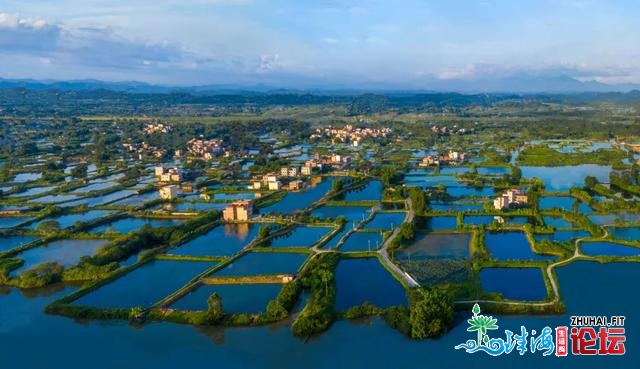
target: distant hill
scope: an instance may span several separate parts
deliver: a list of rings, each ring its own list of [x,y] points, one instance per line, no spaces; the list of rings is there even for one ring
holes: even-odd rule
[[[450,79],[430,79],[414,82],[415,88],[394,88],[387,84],[378,84],[374,83],[346,88],[327,86],[314,87],[306,89],[289,89],[260,84],[252,85],[234,85],[170,86],[157,85],[134,81],[111,82],[96,80],[53,81],[45,80],[17,79],[0,79],[0,89],[22,88],[33,90],[87,91],[104,90],[133,93],[188,93],[198,95],[306,94],[337,96],[351,96],[372,92],[385,95],[402,93],[417,94],[448,92],[455,92],[469,94],[492,93],[515,93],[522,94],[545,93],[571,94],[587,92],[627,92],[640,89],[640,84],[630,84],[611,85],[593,81],[582,81],[566,76],[541,76],[521,74],[508,77],[498,78]]]

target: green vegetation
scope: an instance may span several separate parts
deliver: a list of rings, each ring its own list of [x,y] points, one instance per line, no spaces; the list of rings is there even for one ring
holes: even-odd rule
[[[307,337],[311,335],[325,331],[332,324],[336,317],[333,308],[335,299],[336,291],[334,271],[339,261],[339,255],[332,253],[319,255],[308,263],[303,274],[300,278],[300,282],[302,287],[311,291],[311,296],[303,310],[292,324],[292,330],[293,334],[299,337]]]
[[[567,153],[562,153],[556,150],[552,149],[545,145],[529,146],[522,150],[516,160],[519,165],[534,166],[560,166],[586,164],[594,164],[609,165],[615,162],[619,162],[626,157],[625,153],[620,150],[611,150],[601,149],[591,152]]]

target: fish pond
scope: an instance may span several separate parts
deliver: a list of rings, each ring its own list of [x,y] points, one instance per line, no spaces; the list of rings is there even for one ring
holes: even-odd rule
[[[430,217],[426,219],[425,225],[427,229],[432,230],[438,230],[457,229],[457,218],[452,216],[437,216],[435,217]]]
[[[583,213],[589,213],[593,211],[588,205],[572,197],[552,196],[547,197],[541,197],[539,201],[540,209],[546,210],[554,208],[558,208],[562,209],[566,211],[573,211],[574,204],[577,202],[578,206],[578,212]]]
[[[380,181],[374,180],[369,182],[363,186],[347,192],[344,198],[345,201],[380,201],[382,196],[382,185]]]
[[[470,258],[470,247],[471,235],[468,233],[428,233],[422,232],[417,234],[413,243],[394,255],[398,260],[416,260],[436,258],[463,259]]]
[[[382,246],[382,237],[380,233],[376,232],[368,232],[356,231],[348,236],[344,242],[339,248],[341,252],[364,251],[375,250]]]
[[[479,275],[482,288],[485,292],[501,293],[504,299],[515,300],[536,301],[545,300],[547,293],[542,272],[540,268],[485,268],[480,271]]]
[[[179,255],[208,256],[230,256],[236,253],[251,242],[257,235],[261,226],[272,226],[272,224],[246,223],[236,223],[232,224],[226,224],[218,226],[207,233],[196,238],[180,246],[169,251],[169,253]]]
[[[334,180],[339,179],[334,177],[328,177],[323,179],[320,183],[302,192],[288,192],[283,199],[276,203],[267,207],[260,209],[260,213],[265,214],[273,212],[274,213],[290,213],[299,210],[303,210],[305,209],[328,193],[331,189],[332,184]]]
[[[188,281],[214,264],[203,262],[183,262],[154,260],[143,265],[134,270],[74,301],[73,305],[107,308],[128,308],[137,306],[148,307],[182,287]]]
[[[616,238],[629,241],[640,241],[640,227],[610,227],[608,229],[613,237]]]
[[[574,225],[561,217],[555,217],[545,216],[544,215],[543,220],[546,225],[551,226],[555,228],[570,228]]]
[[[83,239],[79,240],[61,240],[53,242],[25,251],[15,257],[25,260],[23,266],[14,271],[16,275],[39,264],[46,262],[57,262],[66,268],[77,264],[82,256],[86,256],[94,254],[100,247],[107,244],[109,240],[100,240]]]
[[[335,271],[337,293],[335,307],[337,311],[343,311],[353,306],[359,305],[365,302],[369,302],[376,306],[383,308],[398,305],[407,305],[407,299],[405,291],[401,284],[384,268],[376,258],[367,258],[365,259],[348,259],[340,261]]]
[[[325,236],[332,231],[332,228],[326,227],[312,227],[309,226],[305,227],[296,227],[290,232],[282,236],[277,237],[271,241],[271,247],[310,247],[312,246]]]
[[[20,246],[34,241],[38,239],[37,237],[29,236],[0,236],[0,253]]]
[[[584,230],[560,230],[550,234],[535,234],[534,238],[537,243],[545,239],[554,242],[568,242],[580,238],[589,237],[590,233]]]
[[[544,183],[547,191],[567,191],[573,186],[582,187],[584,184],[584,178],[587,176],[593,176],[597,178],[600,183],[607,183],[609,180],[609,175],[611,171],[611,166],[590,164],[580,164],[582,165],[554,167],[544,167],[524,166],[520,167],[523,178],[532,178],[536,177],[541,179]]]
[[[369,217],[371,211],[371,207],[359,206],[323,206],[316,208],[311,212],[311,216],[317,217],[323,219],[335,219],[340,216],[345,217],[348,223],[359,222],[364,220]]]
[[[47,221],[56,221],[61,229],[73,226],[77,222],[90,222],[96,219],[104,217],[111,214],[115,213],[114,211],[100,210],[93,210],[85,213],[69,214],[65,215],[55,218],[48,218],[30,225],[30,229],[36,229],[38,226],[40,224]]]
[[[225,313],[259,313],[264,312],[269,301],[275,299],[282,288],[281,284],[231,284],[227,285],[203,285],[199,287],[194,291],[181,298],[170,306],[170,308],[182,310],[207,310],[207,300],[210,295],[214,293],[218,294],[221,298],[223,309]]]
[[[488,250],[493,258],[497,260],[549,260],[555,258],[552,256],[541,255],[534,253],[528,240],[523,232],[503,232],[493,233],[487,232],[485,235],[485,246]]]
[[[166,227],[172,227],[184,223],[184,220],[180,219],[161,219],[139,218],[124,218],[108,223],[103,224],[91,229],[89,233],[99,234],[104,233],[112,232],[125,234],[133,231],[137,231],[146,224],[153,228]]]
[[[365,224],[364,229],[370,229],[389,230],[399,226],[403,222],[406,215],[404,212],[393,212],[391,213],[376,213],[372,220]]]
[[[13,228],[19,225],[32,220],[35,218],[31,217],[0,217],[0,229],[4,229]]]
[[[259,252],[250,252],[231,263],[215,273],[215,276],[241,276],[267,274],[295,274],[307,258],[308,254],[293,253]]]
[[[619,244],[611,242],[602,241],[600,242],[581,242],[580,247],[582,252],[587,255],[598,256],[636,256],[640,255],[640,248]]]

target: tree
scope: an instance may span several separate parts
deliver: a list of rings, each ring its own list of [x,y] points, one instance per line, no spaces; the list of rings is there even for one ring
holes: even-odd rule
[[[221,321],[224,315],[221,296],[214,292],[207,300],[208,309],[207,310],[207,321],[211,324],[215,324]]]
[[[320,278],[324,284],[325,288],[325,296],[329,295],[328,294],[329,283],[332,279],[333,275],[332,272],[326,269],[319,270],[319,274]]]
[[[417,214],[422,214],[425,212],[427,203],[425,193],[421,188],[417,187],[410,187],[408,191],[409,197],[412,203],[413,210]]]
[[[332,192],[336,193],[342,191],[342,190],[344,187],[344,180],[340,179],[336,180],[335,179],[332,183]]]
[[[598,183],[598,181],[596,177],[592,176],[586,176],[584,180],[586,190],[587,189],[593,189]]]
[[[422,291],[421,296],[415,298],[410,308],[410,315],[409,320],[411,328],[411,338],[416,339],[432,338],[441,336],[453,320],[453,300],[445,291],[439,288],[433,288],[433,289]]]
[[[60,225],[58,221],[54,220],[46,220],[40,223],[39,223],[36,229],[39,232],[49,233],[53,233],[59,231],[60,229]]]
[[[71,176],[75,178],[85,178],[87,175],[88,169],[88,165],[85,163],[80,163],[75,166],[70,172]]]
[[[266,315],[270,321],[276,321],[284,319],[288,316],[288,311],[276,300],[272,300],[268,303],[266,311]]]

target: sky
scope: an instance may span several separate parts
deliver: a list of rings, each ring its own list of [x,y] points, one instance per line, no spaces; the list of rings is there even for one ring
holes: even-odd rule
[[[581,80],[608,83],[640,83],[640,2],[635,0],[479,0],[397,0],[391,1],[295,0],[0,0],[0,77],[8,79],[138,81],[172,86],[203,85],[268,85],[282,87],[339,87],[376,86],[403,88],[425,88],[441,82],[508,78],[516,76],[567,76]]]

